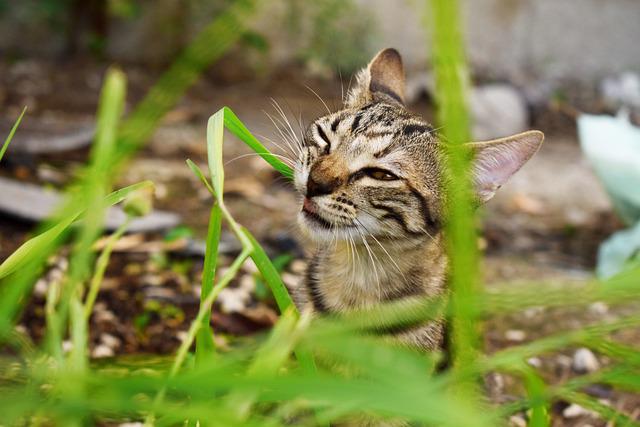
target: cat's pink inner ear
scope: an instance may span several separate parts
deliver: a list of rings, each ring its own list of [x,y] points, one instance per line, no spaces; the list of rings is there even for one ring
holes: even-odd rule
[[[474,150],[474,157],[472,169],[472,176],[478,199],[483,203],[492,198],[497,190],[533,156],[540,147],[544,139],[544,133],[537,131],[530,131],[524,133],[492,141],[473,143],[467,144]]]

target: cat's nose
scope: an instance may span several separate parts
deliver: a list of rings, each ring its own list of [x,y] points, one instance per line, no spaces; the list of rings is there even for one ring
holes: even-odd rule
[[[312,174],[310,174],[307,182],[306,191],[306,196],[310,198],[312,197],[325,195],[327,194],[331,194],[336,187],[335,180],[321,180],[319,181],[314,178]]]
[[[335,156],[322,156],[311,168],[307,182],[306,196],[310,198],[316,196],[320,196],[332,193],[346,181],[348,172],[346,167],[341,159],[336,159]]]

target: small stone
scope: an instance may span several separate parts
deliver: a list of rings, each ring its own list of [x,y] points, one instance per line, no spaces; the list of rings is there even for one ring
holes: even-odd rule
[[[574,354],[572,367],[575,372],[580,373],[591,373],[596,371],[600,369],[600,364],[598,360],[591,350],[584,348],[579,348]]]
[[[573,359],[571,357],[561,354],[554,359],[559,366],[567,369],[571,367],[573,363]]]
[[[242,276],[239,281],[239,288],[244,289],[249,292],[253,292],[255,288],[255,282],[254,278],[250,275],[247,274]]]
[[[45,297],[47,292],[48,286],[48,282],[44,279],[42,278],[38,280],[37,281],[34,286],[34,295],[40,297]]]
[[[530,366],[537,368],[541,368],[542,366],[542,360],[537,357],[532,357],[528,359],[527,362]]]
[[[522,416],[518,415],[514,415],[509,418],[509,422],[510,426],[515,427],[527,427],[527,425],[526,421]]]
[[[229,314],[229,313],[240,312],[244,310],[246,306],[245,300],[245,295],[235,291],[234,289],[228,288],[224,288],[218,296],[218,300],[222,312]]]
[[[249,257],[244,263],[242,267],[242,270],[248,273],[253,274],[258,272],[259,271],[253,260]]]
[[[589,311],[593,313],[593,314],[604,315],[608,313],[609,309],[608,305],[602,302],[595,302],[589,306]]]
[[[102,358],[113,357],[115,354],[114,350],[108,346],[104,344],[100,344],[95,347],[91,353],[91,357],[94,358]]]
[[[94,320],[98,323],[114,323],[116,322],[116,318],[115,314],[111,311],[107,309],[97,310],[99,309],[95,308],[93,316]]]
[[[176,335],[177,339],[181,342],[183,342],[187,339],[188,335],[188,332],[184,331],[178,331]]]
[[[128,422],[126,423],[122,423],[117,426],[119,427],[144,427],[144,423],[138,422]]]
[[[515,342],[521,342],[525,340],[526,338],[526,334],[524,331],[520,330],[509,330],[505,332],[505,338],[510,341]]]
[[[107,333],[103,333],[102,335],[101,333],[100,339],[101,343],[109,347],[110,348],[114,349],[118,348],[121,344],[121,340],[117,337],[113,335]]]
[[[562,415],[564,417],[569,419],[584,416],[589,416],[593,415],[593,413],[579,405],[575,404],[571,404],[571,405],[564,409]]]
[[[541,200],[531,196],[521,193],[517,193],[519,194],[514,195],[511,202],[516,210],[523,213],[531,215],[540,215],[544,214],[547,210],[545,204]]]
[[[62,342],[62,349],[65,354],[70,352],[73,348],[73,344],[70,340],[66,340]]]

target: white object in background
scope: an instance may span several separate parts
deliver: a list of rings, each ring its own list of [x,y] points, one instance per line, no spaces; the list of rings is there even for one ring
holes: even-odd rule
[[[610,277],[624,270],[630,260],[636,256],[640,250],[640,129],[631,123],[627,114],[622,113],[618,117],[585,115],[578,117],[578,128],[581,147],[607,191],[620,218],[628,225],[637,224],[632,228],[615,233],[601,245],[598,256],[597,274],[602,278]]]

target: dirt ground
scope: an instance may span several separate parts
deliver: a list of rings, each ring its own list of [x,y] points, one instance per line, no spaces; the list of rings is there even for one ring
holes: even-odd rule
[[[543,148],[498,194],[482,211],[483,237],[479,243],[484,252],[483,270],[487,286],[536,280],[555,280],[561,282],[585,282],[591,279],[599,243],[620,226],[606,195],[580,151],[571,120],[540,117],[533,123],[547,134]],[[325,111],[322,103],[305,85],[312,87],[330,106],[339,105],[341,83],[312,80],[293,73],[282,73],[265,80],[228,83],[209,76],[202,79],[164,120],[152,139],[126,169],[117,186],[148,179],[156,183],[156,207],[181,214],[185,227],[181,232],[203,240],[212,199],[184,163],[188,157],[202,166],[206,165],[205,128],[208,116],[226,104],[268,147],[278,152],[272,141],[281,139],[266,113],[276,114],[271,98],[277,101],[292,119],[307,122]],[[175,349],[197,310],[202,259],[189,253],[179,239],[170,242],[162,234],[128,235],[119,245],[109,267],[92,322],[92,356],[97,357],[155,352],[168,353]],[[25,104],[31,108],[19,132],[36,134],[38,126],[47,123],[55,129],[72,129],[92,122],[104,67],[88,62],[59,64],[25,61],[17,63],[0,63],[0,101],[7,124],[0,122],[2,132]],[[296,240],[295,221],[299,200],[291,184],[280,178],[259,158],[253,155],[234,138],[228,138],[225,149],[226,171],[225,197],[233,215],[262,241],[272,257],[291,255],[282,277],[290,286],[300,282],[304,269],[304,250]],[[222,295],[212,318],[221,346],[239,336],[270,328],[277,316],[273,303],[260,281],[255,279],[255,267],[247,262],[239,279]],[[491,351],[618,313],[600,303],[581,312],[566,313],[542,311],[492,320],[486,326],[486,344]],[[71,180],[87,157],[87,148],[65,153],[10,156],[0,167],[0,175],[59,188]],[[68,264],[64,253],[51,260],[49,273],[35,286],[34,297],[20,325],[36,339],[42,338],[44,298],[49,283],[65,271]],[[0,215],[0,261],[6,258],[25,238],[33,226],[26,222]],[[546,356],[535,361],[554,382],[572,375],[573,348],[564,353]],[[129,83],[128,108],[129,112],[154,80],[155,72],[126,66]],[[555,409],[554,426],[605,426],[604,422],[588,414],[565,416],[568,405],[560,403]],[[599,397],[632,415],[640,403],[637,398],[603,388]],[[490,392],[495,400],[509,401],[517,387],[509,377],[495,373]],[[223,236],[223,263],[238,248],[231,237]],[[410,108],[431,118],[433,108],[426,100]],[[513,425],[521,425],[522,414],[512,420]],[[633,345],[637,334],[628,337]]]

